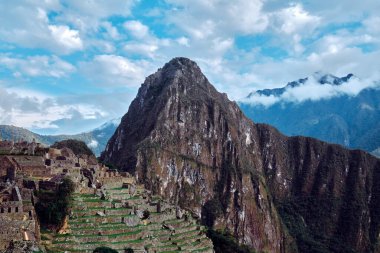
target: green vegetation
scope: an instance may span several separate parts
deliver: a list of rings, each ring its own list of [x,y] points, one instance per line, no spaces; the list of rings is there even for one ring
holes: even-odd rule
[[[143,218],[141,219],[145,220],[149,218],[151,214],[150,213],[148,210],[144,210],[143,213]]]
[[[207,236],[212,240],[214,245],[214,249],[216,253],[255,253],[255,251],[254,251],[247,246],[238,244],[233,236],[227,232],[216,231],[211,229],[209,229],[207,233]]]
[[[38,201],[35,206],[36,212],[42,225],[43,226],[48,227],[52,226],[58,228],[63,225],[64,220],[66,216],[69,212],[71,196],[74,191],[74,183],[68,178],[64,178],[58,187],[56,191],[51,191],[41,190],[37,192]]]
[[[210,252],[212,247],[211,242],[205,235],[206,228],[199,225],[190,217],[187,219],[177,219],[174,213],[168,215],[157,213],[148,208],[149,203],[144,200],[142,195],[136,195],[139,199],[140,207],[142,211],[145,210],[144,215],[147,218],[152,219],[147,222],[143,222],[135,214],[131,214],[132,208],[121,208],[113,205],[111,201],[117,201],[125,197],[120,193],[127,192],[126,188],[115,187],[112,189],[107,190],[108,195],[114,197],[102,202],[88,202],[85,200],[100,198],[100,197],[92,194],[84,193],[73,193],[71,197],[72,202],[70,211],[71,215],[67,224],[70,230],[69,234],[55,234],[51,240],[44,245],[52,252],[92,252],[96,249],[100,252],[109,252],[109,248],[121,252],[135,252],[149,249],[149,252]],[[171,229],[163,228],[164,223],[177,231],[173,235]],[[104,212],[104,216],[98,215],[97,210]],[[128,225],[126,222],[128,217],[133,224]],[[155,195],[155,199],[160,198]]]
[[[72,150],[73,151],[75,155],[94,155],[93,153],[83,141],[68,139],[69,140],[58,141],[60,142],[56,142],[50,147],[60,149],[64,148],[68,148]]]
[[[206,202],[204,206],[202,208],[202,223],[209,227],[213,227],[215,221],[217,217],[219,217],[223,212],[222,205],[218,199],[214,198]]]
[[[329,198],[318,199],[317,197],[305,197],[301,198],[297,198],[289,199],[280,203],[276,203],[280,215],[284,223],[292,236],[296,239],[299,252],[321,253],[334,252],[354,253],[355,251],[346,244],[343,241],[340,237],[342,235],[335,235],[336,228],[332,225],[338,222],[334,219],[339,219],[339,211],[344,209],[344,220],[348,220],[340,226],[346,226],[348,230],[353,229],[349,226],[352,226],[351,221],[354,220],[351,215],[359,215],[354,210],[361,210],[352,203],[349,205],[345,204],[341,199],[331,197]]]
[[[119,252],[115,250],[107,247],[100,247],[96,248],[93,252],[94,253],[117,253]]]

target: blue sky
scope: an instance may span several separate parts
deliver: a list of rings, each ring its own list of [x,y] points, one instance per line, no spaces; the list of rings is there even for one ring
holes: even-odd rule
[[[270,0],[157,0],[22,0],[0,1],[0,124],[11,124],[27,128],[40,133],[76,133],[89,130],[111,119],[118,118],[127,112],[129,105],[146,76],[154,72],[173,57],[184,56],[195,60],[212,83],[222,92],[226,92],[231,99],[239,100],[255,89],[283,86],[289,81],[311,75],[318,70],[340,76],[350,73],[367,80],[379,80],[380,62],[380,0],[344,0],[296,1]]]

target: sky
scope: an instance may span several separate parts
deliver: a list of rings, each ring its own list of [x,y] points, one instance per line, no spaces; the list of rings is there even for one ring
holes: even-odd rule
[[[125,114],[139,87],[146,77],[174,57],[183,56],[196,61],[210,81],[219,91],[227,93],[231,100],[240,100],[254,90],[285,86],[287,82],[312,75],[318,71],[344,77],[350,72],[357,76],[355,90],[370,86],[369,82],[380,80],[380,0],[322,0],[314,1],[254,0],[114,0],[0,0],[0,124],[9,124],[23,127],[42,134],[72,134],[90,130],[109,120],[118,118]],[[291,96],[300,96],[310,91],[301,89]],[[329,97],[340,92],[319,94]]]

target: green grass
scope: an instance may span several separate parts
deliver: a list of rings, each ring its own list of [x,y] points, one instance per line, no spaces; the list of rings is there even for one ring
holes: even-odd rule
[[[66,237],[83,238],[101,237],[103,237],[116,238],[121,236],[134,235],[138,234],[142,232],[142,229],[138,230],[136,230],[127,232],[112,234],[105,234],[101,235],[95,234],[69,234],[66,236],[60,236],[62,237]],[[68,241],[70,241],[69,239]]]
[[[171,231],[162,228],[161,222],[153,222],[146,225],[140,224],[132,227],[120,222],[108,222],[102,223],[101,220],[110,221],[115,218],[130,217],[136,216],[129,214],[110,214],[103,217],[92,213],[95,211],[102,211],[119,213],[130,212],[130,208],[121,207],[115,208],[111,207],[111,203],[120,203],[120,200],[114,199],[107,199],[103,200],[93,194],[83,194],[75,193],[73,199],[74,204],[72,211],[75,215],[85,214],[81,217],[70,218],[69,225],[72,233],[64,235],[56,235],[52,245],[54,245],[53,252],[81,252],[90,251],[100,246],[107,246],[122,251],[127,245],[133,247],[137,250],[143,248],[144,242],[146,247],[158,249],[163,253],[178,252],[190,252],[192,248],[196,250],[191,252],[203,252],[211,249],[207,245],[203,243],[207,240],[197,233],[204,231],[204,227],[200,230],[195,230],[198,225],[191,223],[187,223],[182,220],[174,218],[164,221],[164,223],[175,227],[177,234],[171,235]],[[115,192],[108,192],[108,195],[116,197],[126,197],[125,200],[138,200],[144,201],[141,194],[130,196],[125,192],[120,192],[128,189],[119,187],[111,189]],[[154,248],[149,238],[145,239],[137,239],[144,235],[146,230],[152,239],[158,240],[158,245]],[[151,211],[151,216],[154,217],[162,214]],[[153,199],[161,199],[160,197],[154,196]],[[202,241],[193,241],[199,238]],[[182,246],[182,251],[177,248]],[[100,236],[99,231],[103,232]],[[169,241],[169,235],[172,239]]]
[[[77,209],[71,211],[74,213],[88,212],[90,210],[103,210],[110,211],[123,210],[123,209],[127,210],[131,210],[131,208],[122,207],[118,208],[104,207],[89,207],[86,209],[79,209],[81,210]]]
[[[144,241],[143,239],[136,239],[134,240],[121,241],[115,242],[107,242],[107,244],[117,245],[118,244],[129,244],[140,243]],[[97,241],[93,242],[85,242],[81,244],[95,244],[99,245],[100,244],[105,244],[105,242],[100,241]]]
[[[212,249],[210,248],[212,247],[204,247],[206,248],[197,249],[190,252],[204,252]]]

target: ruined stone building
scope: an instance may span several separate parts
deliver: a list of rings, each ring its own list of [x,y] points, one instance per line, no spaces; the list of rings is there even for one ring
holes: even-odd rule
[[[36,199],[34,192],[36,190],[45,190],[52,191],[57,190],[64,177],[69,177],[74,182],[78,191],[94,191],[124,187],[132,197],[139,192],[136,188],[136,180],[127,173],[121,173],[97,162],[96,157],[87,155],[75,155],[71,149],[67,148],[58,149],[50,148],[39,149],[44,152],[35,152],[39,147],[37,143],[29,143],[22,141],[15,143],[11,141],[0,141],[0,252],[8,249],[15,243],[24,243],[28,242],[38,244],[40,240],[40,229],[34,206]],[[147,210],[158,212],[157,203],[147,205]],[[114,203],[114,205],[127,205],[138,207],[132,200],[127,202]]]
[[[26,141],[22,140],[17,141],[17,142],[6,140],[0,140],[0,155],[26,155],[33,156],[38,148],[40,148],[43,146],[39,143],[36,143],[34,139],[31,143],[30,143]]]
[[[38,242],[40,239],[39,225],[36,216],[33,205],[33,198],[31,192],[26,189],[24,190],[20,189],[15,183],[8,183],[0,183],[0,222],[1,226],[0,233],[0,250],[4,250],[8,248],[11,242],[20,241],[29,241]],[[23,199],[23,196],[27,198],[29,197],[29,199]]]
[[[18,166],[17,164],[11,157],[5,156],[0,156],[0,180],[3,179],[8,179],[12,181],[15,179],[17,168],[18,170]]]

